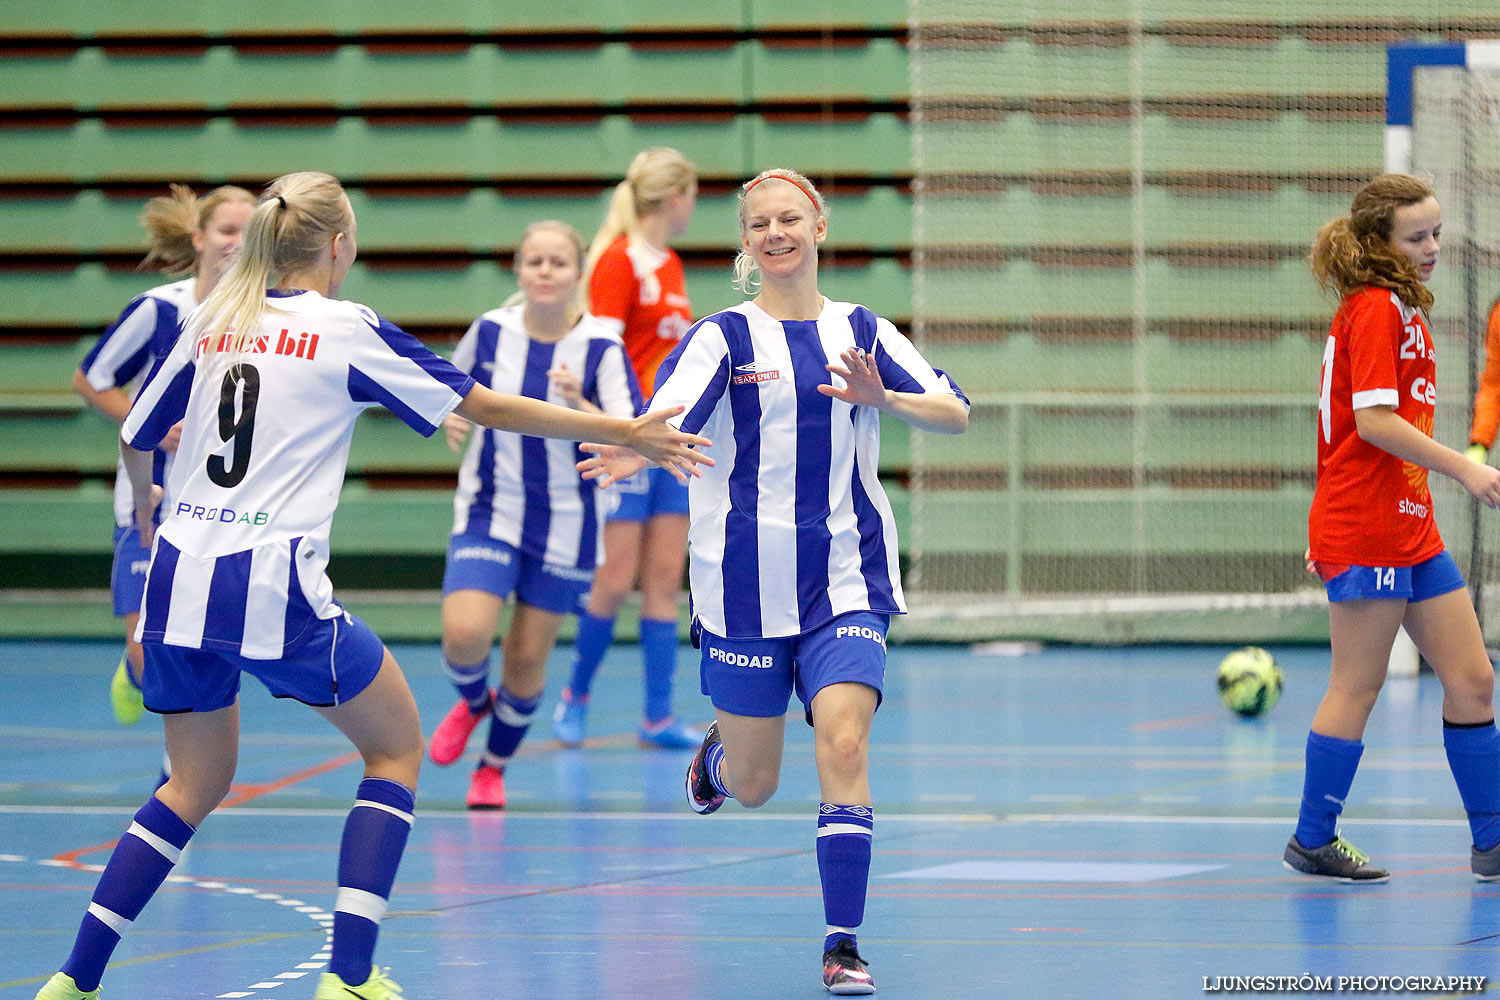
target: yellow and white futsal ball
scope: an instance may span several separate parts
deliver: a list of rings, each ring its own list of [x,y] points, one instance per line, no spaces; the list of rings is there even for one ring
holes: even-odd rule
[[[1283,688],[1283,675],[1280,667],[1268,652],[1256,646],[1247,646],[1234,651],[1222,660],[1218,669],[1217,682],[1221,700],[1231,710],[1244,717],[1256,717],[1268,711],[1279,701]]]

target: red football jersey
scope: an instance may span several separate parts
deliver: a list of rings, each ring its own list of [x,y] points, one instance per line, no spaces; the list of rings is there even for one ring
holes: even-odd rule
[[[623,324],[621,335],[642,390],[648,398],[653,393],[656,369],[691,326],[692,316],[681,259],[670,248],[661,250],[622,235],[606,248],[596,264],[589,283],[590,311],[597,317]]]
[[[1318,562],[1375,566],[1411,566],[1439,554],[1444,547],[1434,519],[1427,469],[1405,461],[1362,440],[1356,431],[1355,410],[1376,405],[1392,406],[1398,415],[1429,436],[1433,433],[1436,397],[1434,344],[1425,317],[1388,290],[1366,287],[1347,296],[1338,309],[1324,350],[1318,410],[1317,484],[1309,518],[1311,557]]]

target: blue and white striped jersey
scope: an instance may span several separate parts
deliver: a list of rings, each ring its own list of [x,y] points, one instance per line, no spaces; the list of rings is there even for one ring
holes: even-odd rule
[[[548,563],[588,571],[601,561],[604,495],[592,482],[581,479],[574,464],[585,456],[574,443],[479,428],[470,441],[459,472],[453,533],[484,535],[506,543]],[[453,361],[456,366],[493,390],[568,405],[553,389],[546,372],[563,365],[580,378],[583,396],[611,416],[630,418],[638,412],[642,399],[619,334],[588,313],[562,339],[550,344],[532,339],[524,330],[523,304],[488,311],[473,323],[455,350]]]
[[[194,292],[195,278],[190,278],[150,289],[130,302],[115,322],[104,331],[79,366],[91,387],[98,391],[120,388],[132,396],[143,381],[153,362],[167,353],[176,341],[182,322],[197,303]],[[121,527],[131,527],[134,522],[133,498],[122,464],[117,469],[114,503],[115,523]],[[158,451],[155,464],[159,475],[164,476],[172,456],[164,451]]]
[[[852,346],[874,357],[886,388],[904,392],[963,394],[944,374],[932,368],[895,326],[861,306],[827,300],[815,321],[778,321],[749,301],[706,318],[693,327],[660,368],[651,409],[683,404],[680,428],[709,437],[715,444],[705,451],[718,463],[690,481],[690,581],[694,612],[706,630],[732,639],[800,635],[848,611],[905,612],[892,510],[878,479],[879,413],[819,394],[816,386],[835,382],[825,367]]]
[[[420,433],[430,436],[470,389],[474,381],[365,306],[306,292],[273,293],[253,342],[241,353],[204,353],[209,337],[181,338],[140,391],[121,433],[141,450],[153,447],[177,420],[185,425],[168,486],[169,500],[154,548],[138,636],[186,647],[215,648],[261,659],[276,658],[313,618],[332,618],[342,613],[325,572],[332,519],[344,478],[355,419],[368,406],[383,405]]]

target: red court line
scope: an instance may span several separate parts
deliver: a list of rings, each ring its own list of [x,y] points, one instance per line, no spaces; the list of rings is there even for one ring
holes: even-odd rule
[[[1186,728],[1214,720],[1220,717],[1221,713],[1206,713],[1202,714],[1154,720],[1145,720],[1131,724],[1130,728],[1131,732],[1150,732],[1171,729]]]
[[[360,759],[359,752],[352,751],[342,755],[271,782],[256,784],[232,786],[230,795],[220,804],[220,808],[239,805],[269,793],[294,785],[311,778],[347,765]],[[118,842],[117,838],[108,842],[77,849],[56,855],[50,860],[78,870],[84,867],[79,860],[83,856],[98,852],[112,850]]]

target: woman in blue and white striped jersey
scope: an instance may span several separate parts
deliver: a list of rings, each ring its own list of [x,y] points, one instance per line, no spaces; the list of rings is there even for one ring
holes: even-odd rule
[[[240,673],[251,673],[273,693],[309,704],[353,742],[366,767],[341,840],[330,969],[321,977],[315,1000],[396,1000],[401,990],[373,965],[373,950],[412,820],[423,742],[416,705],[399,666],[372,631],[338,604],[326,572],[329,539],[357,414],[381,404],[418,432],[431,435],[453,411],[484,426],[567,439],[603,433],[679,471],[691,468],[700,439],[669,428],[666,411],[627,421],[492,392],[363,305],[335,298],[357,253],[355,217],[340,184],[328,174],[306,172],[281,176],[259,198],[247,225],[240,256],[142,388],[121,430],[142,540],[152,547],[138,637],[145,651],[144,703],[162,715],[173,775],[142,808],[110,857],[68,960],[38,995],[39,1000],[92,1000],[114,946],[166,877],[195,831],[227,793],[237,765]],[[155,532],[150,517],[161,490],[151,485],[149,453],[180,420],[181,440],[168,484],[169,510]]]
[[[431,737],[428,756],[440,766],[457,761],[478,721],[489,715],[488,745],[471,778],[466,802],[474,810],[505,807],[504,768],[523,740],[545,686],[545,667],[565,615],[576,613],[603,553],[604,493],[594,483],[581,479],[575,465],[582,456],[573,443],[486,429],[470,441],[460,471],[443,587],[443,653],[446,670],[461,696]],[[629,419],[642,402],[620,335],[584,310],[580,302],[584,243],[572,226],[551,220],[532,224],[525,233],[514,264],[521,290],[503,307],[487,312],[473,323],[455,350],[454,364],[491,389]],[[514,593],[516,602],[503,642],[500,685],[492,692],[488,685],[491,648],[505,600]],[[467,421],[448,417],[449,444],[459,445],[468,432]]]
[[[709,316],[693,326],[659,370],[652,405],[685,406],[679,425],[714,439],[715,466],[690,482],[689,573],[703,692],[711,697],[717,716],[687,774],[688,803],[699,813],[713,812],[729,796],[752,808],[766,803],[778,785],[785,734],[785,711],[795,690],[813,727],[821,797],[817,849],[828,928],[824,943],[824,986],[841,995],[875,991],[854,939],[864,911],[873,820],[868,774],[868,738],[883,686],[886,632],[890,615],[904,613],[893,514],[878,480],[879,417],[883,412],[922,430],[956,435],[968,427],[968,400],[946,375],[932,368],[891,323],[862,306],[826,299],[818,288],[818,248],[827,236],[827,211],[820,193],[804,175],[779,168],[764,172],[742,186],[736,285],[748,294],[757,271],[760,289],[753,300]],[[582,464],[586,474],[611,481],[641,464],[617,449],[584,446],[598,455]]]

